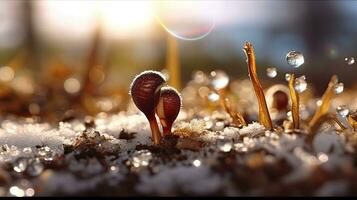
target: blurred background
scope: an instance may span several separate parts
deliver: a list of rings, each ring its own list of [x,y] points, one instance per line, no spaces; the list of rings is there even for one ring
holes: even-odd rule
[[[347,89],[356,83],[357,65],[346,62],[345,58],[357,57],[357,1],[304,1],[270,0],[245,1],[241,0],[199,1],[128,1],[114,0],[110,1],[48,0],[0,0],[0,67],[0,82],[11,83],[14,88],[25,93],[33,93],[38,82],[55,85],[54,79],[59,77],[61,87],[71,94],[80,90],[86,80],[83,74],[87,74],[92,81],[103,82],[101,87],[110,86],[122,87],[127,89],[134,75],[146,69],[163,70],[168,62],[167,53],[170,41],[181,68],[181,78],[184,83],[191,79],[193,71],[200,70],[207,72],[217,69],[225,70],[232,78],[247,78],[246,58],[242,50],[244,41],[251,41],[255,48],[260,78],[275,82],[282,82],[286,72],[294,72],[299,75],[306,75],[308,83],[314,84],[321,95],[332,74],[337,74]],[[299,68],[293,68],[286,63],[286,54],[293,50],[299,51],[304,55],[305,63]],[[266,75],[266,67],[276,67],[278,71],[277,78],[269,79]],[[105,66],[105,72],[100,68],[88,71],[88,65]]]

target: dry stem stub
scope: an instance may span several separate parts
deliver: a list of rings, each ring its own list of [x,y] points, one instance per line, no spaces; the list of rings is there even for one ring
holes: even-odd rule
[[[261,85],[258,78],[256,68],[255,56],[253,47],[251,43],[250,42],[246,42],[244,47],[243,48],[247,58],[248,69],[250,78],[254,88],[255,93],[257,97],[259,106],[259,117],[260,123],[270,130],[273,130],[273,127],[270,115],[268,109],[264,93]]]
[[[310,128],[310,129],[315,126],[315,125],[323,115],[327,114],[328,111],[331,103],[331,100],[334,95],[334,87],[338,82],[338,77],[335,75],[333,75],[330,80],[327,88],[324,93],[322,97],[322,102],[320,106],[318,107],[308,125]]]
[[[292,103],[291,110],[293,122],[293,128],[295,129],[299,129],[299,124],[300,120],[299,113],[299,96],[295,89],[295,75],[293,74],[289,74],[291,75],[289,81],[289,86],[291,101]]]

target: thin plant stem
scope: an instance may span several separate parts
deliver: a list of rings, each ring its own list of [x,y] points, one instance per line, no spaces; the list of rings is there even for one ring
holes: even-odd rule
[[[255,56],[253,47],[251,43],[247,42],[246,43],[243,49],[246,55],[247,59],[248,69],[250,78],[254,88],[255,93],[257,97],[259,106],[259,117],[260,123],[270,130],[273,130],[273,127],[270,115],[268,109],[264,93],[261,85],[258,78],[256,68]]]

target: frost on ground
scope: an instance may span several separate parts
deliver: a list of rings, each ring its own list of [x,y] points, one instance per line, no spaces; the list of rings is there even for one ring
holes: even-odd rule
[[[172,151],[165,151],[152,147],[150,127],[144,115],[135,113],[121,112],[114,115],[100,114],[94,118],[93,126],[87,127],[83,120],[76,120],[69,122],[61,122],[57,125],[22,121],[5,120],[1,122],[0,135],[1,144],[0,149],[0,194],[13,196],[52,195],[58,194],[65,195],[107,194],[112,195],[130,195],[137,194],[168,195],[191,194],[197,195],[212,194],[227,195],[234,194],[251,195],[276,194],[277,191],[286,194],[336,195],[353,193],[350,177],[355,177],[354,154],[349,150],[346,138],[332,128],[317,134],[311,145],[306,144],[304,134],[266,131],[264,127],[258,123],[252,123],[242,128],[229,126],[229,120],[199,118],[187,120],[183,118],[175,124],[174,133],[182,137],[182,141],[189,136],[191,140],[202,141],[205,145],[197,151],[193,151],[172,146]],[[304,185],[310,185],[308,190]]]

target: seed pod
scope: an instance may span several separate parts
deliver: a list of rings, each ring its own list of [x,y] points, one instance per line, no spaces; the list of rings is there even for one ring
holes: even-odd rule
[[[179,113],[181,108],[182,102],[181,98],[179,94],[174,88],[170,87],[165,87],[161,88],[161,94],[159,103],[157,107],[156,108],[156,112],[160,119],[161,124],[163,128],[163,134],[166,135],[170,134],[173,123],[176,119]]]
[[[130,89],[130,93],[133,100],[138,109],[143,112],[149,121],[152,133],[152,138],[155,144],[159,144],[161,141],[161,134],[158,127],[155,115],[155,109],[159,101],[160,95],[160,88],[164,85],[166,80],[163,75],[158,72],[152,71],[146,71],[136,76],[131,85]]]

